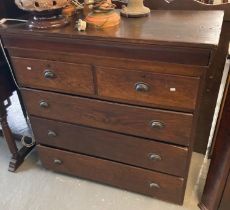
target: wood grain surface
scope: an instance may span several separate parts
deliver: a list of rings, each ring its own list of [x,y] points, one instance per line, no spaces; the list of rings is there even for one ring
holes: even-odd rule
[[[23,89],[22,94],[28,111],[30,115],[38,116],[50,119],[79,124],[117,132],[164,141],[188,146],[190,142],[190,137],[192,129],[193,118],[192,114],[183,113],[146,108],[115,103],[85,98],[71,96],[41,91]],[[163,128],[153,127],[150,125],[154,121],[158,121],[163,124]],[[42,101],[48,104],[48,107],[44,108],[39,105]]]
[[[221,204],[221,209],[225,210],[229,209],[230,201],[229,203],[230,190],[228,189],[229,185],[229,181],[230,165],[230,134],[229,126],[230,118],[230,77],[228,77],[227,85],[224,98],[223,105],[223,109],[216,139],[215,143],[211,162],[207,177],[205,186],[200,205],[201,209],[215,210],[219,208]],[[222,204],[222,198],[225,199]],[[224,198],[227,197],[227,200]],[[227,193],[226,195],[223,193]]]
[[[156,107],[161,106],[182,108],[190,110],[194,110],[196,106],[199,84],[200,83],[199,78],[191,77],[186,77],[174,75],[160,74],[149,73],[144,71],[126,71],[123,69],[114,69],[102,67],[96,67],[96,71],[98,88],[98,95],[111,98],[116,98],[126,100],[141,102],[144,104],[152,105]],[[137,90],[137,85],[142,85],[146,86],[146,90]]]
[[[147,195],[156,198],[161,199],[179,204],[182,204],[183,200],[183,195],[184,187],[183,189],[184,179],[182,178],[176,177],[151,171],[110,161],[99,159],[92,157],[69,152],[50,148],[38,145],[37,147],[43,164],[46,168],[59,172],[65,173],[87,179],[107,184],[124,189]],[[55,164],[54,161],[60,163]]]
[[[31,87],[41,89],[53,90],[58,91],[70,93],[81,94],[85,93],[88,94],[94,94],[95,90],[94,89],[94,85],[92,69],[91,65],[76,64],[53,61],[48,60],[32,59],[15,57],[11,57],[12,61],[16,74],[18,81],[21,86],[27,87]]]
[[[188,156],[188,149],[185,147],[174,146],[169,144],[165,144],[140,138],[110,132],[66,123],[34,117],[31,117],[31,119],[33,130],[37,143],[49,146],[89,155],[103,158],[141,167],[174,175],[184,177],[185,173],[186,163]],[[150,159],[151,154],[160,156],[161,159]]]
[[[1,34],[7,33],[8,34],[17,34],[23,36],[32,34],[43,39],[48,37],[75,38],[83,40],[97,39],[97,41],[102,40],[108,40],[121,43],[140,43],[155,44],[183,46],[189,46],[203,48],[217,47],[222,24],[222,20],[224,15],[223,11],[215,11],[211,12],[207,11],[170,11],[164,10],[159,11],[155,10],[147,17],[137,19],[121,17],[121,22],[119,27],[115,27],[108,30],[100,30],[88,29],[83,32],[78,32],[77,30],[73,30],[73,24],[66,27],[50,30],[28,30],[25,24],[19,24],[0,29]]]
[[[109,40],[110,39],[101,40],[100,38],[96,38],[84,39],[85,37],[80,36],[73,38],[65,39],[65,36],[61,37],[57,36],[55,37],[46,35],[46,37],[40,36],[35,32],[32,37],[29,33],[19,37],[18,34],[10,34],[5,37],[3,33],[2,35],[5,46],[10,49],[11,48],[27,49],[39,51],[42,50],[49,51],[52,49],[53,53],[63,52],[71,54],[89,56],[96,56],[100,58],[98,59],[104,60],[108,58],[127,59],[139,60],[148,61],[155,61],[173,63],[185,64],[199,66],[208,66],[210,63],[210,58],[212,51],[215,47],[211,45],[203,47],[201,46],[193,47],[189,45],[187,46],[182,44],[180,45],[172,45],[147,43],[139,43],[138,41],[130,42],[114,41],[113,39]],[[72,27],[70,32],[71,34]],[[20,42],[18,41],[20,38]]]

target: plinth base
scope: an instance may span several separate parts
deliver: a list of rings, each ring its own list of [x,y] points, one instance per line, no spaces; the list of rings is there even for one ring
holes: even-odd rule
[[[139,17],[148,16],[150,13],[150,9],[144,6],[140,8],[135,9],[124,6],[121,11],[121,15],[125,17]]]

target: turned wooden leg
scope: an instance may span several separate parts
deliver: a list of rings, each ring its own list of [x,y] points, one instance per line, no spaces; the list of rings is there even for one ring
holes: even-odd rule
[[[2,128],[3,135],[8,145],[10,151],[12,155],[11,161],[10,162],[8,171],[15,172],[17,168],[21,165],[24,160],[24,159],[29,152],[34,148],[32,147],[28,148],[26,147],[22,147],[19,151],[18,149],[13,135],[8,124],[7,119],[7,112],[6,107],[3,102],[1,103],[0,104],[0,121]]]
[[[19,90],[17,90],[17,93],[18,97],[21,107],[23,114],[25,118],[26,120],[27,118],[27,113],[24,105],[23,102],[22,96]]]

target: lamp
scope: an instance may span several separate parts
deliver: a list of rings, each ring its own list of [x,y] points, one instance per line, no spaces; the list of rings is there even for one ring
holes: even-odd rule
[[[127,6],[123,6],[122,10],[121,11],[121,15],[125,16],[126,17],[140,17],[149,15],[150,11],[150,9],[144,6],[143,1],[144,0],[128,0],[128,4]]]

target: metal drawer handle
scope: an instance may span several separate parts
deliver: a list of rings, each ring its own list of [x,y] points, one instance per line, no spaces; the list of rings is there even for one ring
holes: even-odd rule
[[[150,153],[149,155],[148,153],[148,159],[154,161],[161,161],[162,160],[161,156],[154,153]]]
[[[50,130],[48,130],[48,137],[56,137],[57,135],[54,131]]]
[[[152,182],[152,183],[149,184],[150,189],[151,188],[155,188],[159,189],[161,187],[157,184]]]
[[[40,107],[44,108],[48,108],[49,106],[49,105],[46,101],[42,100],[41,102],[40,100],[40,105],[39,103]]]
[[[157,129],[161,129],[165,127],[164,123],[156,120],[154,120],[150,122],[150,126],[153,128]]]
[[[53,163],[54,161],[54,164],[58,165],[61,165],[62,163],[62,161],[58,159],[54,159]]]
[[[135,90],[138,92],[148,92],[149,90],[150,89],[148,84],[141,82],[139,82],[135,84]]]
[[[47,70],[44,71],[44,77],[47,79],[51,79],[55,78],[55,75],[53,71],[47,69]]]

